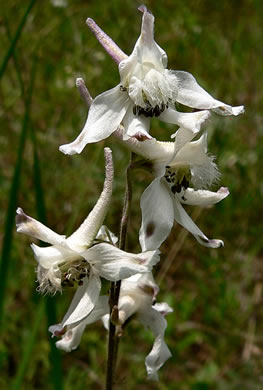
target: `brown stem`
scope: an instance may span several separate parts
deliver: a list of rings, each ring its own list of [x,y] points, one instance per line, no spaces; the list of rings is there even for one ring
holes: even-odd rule
[[[113,386],[117,359],[119,340],[120,335],[116,335],[116,318],[114,318],[114,324],[112,320],[113,308],[116,310],[118,303],[121,285],[121,281],[111,282],[110,299],[109,297],[110,307],[110,316],[109,331],[108,354],[107,372],[106,385],[106,390],[112,390]],[[132,192],[131,167],[133,155],[131,155],[131,161],[126,171],[126,185],[124,205],[122,215],[120,228],[119,243],[119,248],[125,251],[127,237],[127,233],[130,211],[131,208]],[[116,311],[113,316],[116,317]]]

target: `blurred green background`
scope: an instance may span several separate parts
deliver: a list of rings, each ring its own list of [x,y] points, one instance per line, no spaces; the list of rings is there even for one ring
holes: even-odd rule
[[[61,321],[73,294],[71,290],[52,298],[42,297],[36,293],[36,266],[30,246],[30,238],[15,233],[14,216],[18,204],[28,214],[46,222],[49,227],[62,234],[73,232],[92,208],[101,191],[104,179],[103,149],[105,145],[112,147],[116,172],[112,205],[105,222],[113,232],[118,233],[125,185],[124,175],[129,159],[126,149],[113,138],[87,146],[81,155],[66,156],[58,151],[59,145],[72,141],[79,133],[86,119],[87,110],[75,86],[76,76],[84,78],[93,96],[113,87],[120,81],[116,65],[107,55],[86,26],[85,19],[90,16],[110,35],[127,54],[131,52],[140,30],[141,14],[137,9],[139,1],[30,0],[1,0],[0,39],[1,43],[0,64],[0,118],[1,184],[0,207],[2,250],[0,280],[0,389],[103,389],[106,360],[106,334],[100,323],[87,327],[79,348],[71,353],[58,353],[47,331],[48,324]],[[166,300],[175,310],[168,317],[166,341],[173,355],[160,371],[160,383],[154,384],[146,380],[144,358],[151,348],[153,337],[135,320],[128,326],[121,341],[116,389],[235,390],[261,390],[263,386],[263,319],[262,298],[263,274],[262,241],[262,192],[263,119],[262,24],[263,4],[261,0],[181,1],[145,1],[145,5],[155,14],[155,40],[168,53],[169,68],[189,71],[215,97],[231,105],[246,105],[246,114],[238,117],[219,117],[214,113],[205,128],[209,130],[209,152],[215,156],[222,175],[220,184],[229,187],[231,195],[213,208],[200,210],[189,208],[201,229],[211,238],[223,239],[226,247],[216,250],[203,247],[176,225],[162,248],[162,260],[155,270],[155,276],[161,278],[159,300]],[[139,253],[138,233],[140,222],[139,198],[151,177],[142,172],[134,172],[134,198],[128,238],[128,250]],[[152,133],[157,139],[168,140],[173,128],[156,120],[153,124]],[[168,271],[164,275],[167,259],[172,259]]]

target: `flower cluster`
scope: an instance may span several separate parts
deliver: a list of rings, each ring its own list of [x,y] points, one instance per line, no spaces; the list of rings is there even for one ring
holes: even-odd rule
[[[184,71],[175,71],[167,69],[167,54],[154,40],[154,16],[143,6],[138,8],[143,14],[140,35],[130,56],[126,55],[96,24],[91,18],[86,22],[96,37],[117,64],[121,82],[115,87],[97,96],[93,102],[86,89],[86,96],[90,106],[87,119],[82,131],[72,143],[60,146],[60,150],[66,154],[81,153],[87,144],[97,142],[113,135],[132,152],[139,156],[141,165],[150,171],[154,178],[142,195],[140,202],[142,217],[139,239],[142,251],[138,254],[129,253],[116,247],[117,239],[103,224],[111,199],[113,183],[113,163],[110,149],[105,147],[105,164],[106,170],[104,188],[92,211],[77,230],[68,237],[58,234],[34,219],[26,215],[21,208],[17,208],[17,232],[24,233],[51,245],[47,247],[31,246],[38,265],[37,272],[40,291],[54,293],[68,286],[78,286],[73,299],[61,323],[49,327],[54,336],[61,337],[56,346],[66,351],[77,349],[86,325],[101,319],[107,330],[112,319],[108,296],[100,295],[102,278],[114,282],[122,280],[117,308],[117,316],[114,320],[117,335],[121,336],[128,319],[135,315],[144,326],[151,329],[155,337],[152,349],[145,360],[149,379],[158,379],[157,371],[171,355],[164,341],[164,334],[167,324],[164,317],[173,310],[165,303],[155,303],[159,289],[152,275],[153,266],[159,261],[159,248],[168,236],[175,221],[191,233],[201,245],[215,249],[223,245],[223,240],[208,238],[193,221],[182,205],[210,206],[222,200],[230,193],[224,186],[214,192],[208,189],[220,177],[214,157],[207,153],[207,132],[200,129],[213,111],[221,115],[238,115],[244,112],[243,106],[233,107],[215,99],[200,86],[192,74]],[[177,126],[170,142],[158,141],[150,135],[151,119],[154,117]],[[179,112],[176,108],[177,102],[196,110],[193,112]]]

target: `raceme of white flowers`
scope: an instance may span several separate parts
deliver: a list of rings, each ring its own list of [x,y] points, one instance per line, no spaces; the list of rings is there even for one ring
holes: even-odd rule
[[[116,87],[97,96],[91,105],[85,126],[79,136],[71,143],[60,147],[61,151],[66,154],[81,153],[86,144],[99,141],[108,137],[123,123],[125,130],[125,138],[134,136],[141,140],[153,138],[149,135],[150,117],[157,117],[161,120],[179,125],[181,127],[195,131],[199,130],[201,125],[209,116],[209,109],[223,115],[238,115],[244,112],[243,106],[232,107],[215,99],[199,86],[194,77],[190,73],[182,71],[172,71],[167,69],[167,55],[154,40],[154,17],[144,5],[138,9],[143,12],[141,32],[132,53],[128,58],[120,49],[116,58],[116,46],[110,38],[107,46],[107,36],[91,19],[87,20],[88,25],[94,32],[98,39],[107,49],[119,66],[120,82]],[[180,103],[192,108],[203,110],[195,113],[181,113],[175,110],[175,102]]]
[[[105,178],[103,190],[93,209],[78,229],[68,237],[56,233],[18,208],[16,220],[17,231],[50,244],[46,247],[31,245],[37,263],[38,289],[44,293],[54,293],[70,286],[77,286],[76,292],[66,313],[61,322],[48,328],[53,336],[61,337],[56,343],[57,347],[68,352],[77,348],[87,325],[101,320],[107,330],[110,322],[109,296],[101,295],[101,277],[112,282],[122,280],[118,305],[118,315],[115,319],[116,335],[120,337],[126,329],[127,320],[135,316],[144,326],[153,332],[155,339],[151,350],[145,360],[148,379],[158,380],[158,370],[172,354],[163,339],[167,323],[164,316],[173,311],[166,303],[155,303],[159,289],[152,275],[153,267],[159,260],[159,248],[168,236],[175,221],[192,234],[200,244],[212,248],[223,246],[223,240],[208,238],[196,225],[183,207],[187,205],[206,207],[218,203],[229,195],[228,188],[222,187],[215,191],[208,190],[212,184],[217,184],[220,176],[214,157],[207,152],[207,133],[200,129],[210,115],[211,110],[222,115],[238,115],[244,112],[243,106],[233,107],[215,99],[199,86],[193,75],[183,71],[174,71],[167,68],[167,54],[154,40],[154,16],[142,5],[139,9],[143,14],[140,35],[130,56],[126,55],[100,28],[92,19],[88,18],[87,23],[93,33],[118,66],[121,81],[116,87],[97,96],[94,101],[89,95],[86,100],[91,106],[83,129],[75,141],[59,148],[65,154],[80,153],[87,144],[100,141],[113,134],[122,144],[138,156],[135,163],[151,172],[155,178],[143,193],[140,202],[142,219],[139,236],[142,252],[136,255],[116,248],[117,238],[103,224],[111,200],[114,174],[111,150],[105,147]],[[177,125],[171,137],[173,142],[158,141],[149,134],[152,117]],[[176,102],[198,110],[190,113],[176,111]]]

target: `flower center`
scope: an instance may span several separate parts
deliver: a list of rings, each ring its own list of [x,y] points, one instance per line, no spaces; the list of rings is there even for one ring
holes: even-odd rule
[[[145,102],[145,107],[142,107],[138,105],[135,105],[133,108],[133,114],[138,116],[143,115],[147,117],[158,117],[167,107],[168,109],[168,102],[167,104],[161,103],[161,105],[156,105],[153,107],[147,99]]]
[[[189,185],[191,178],[191,174],[190,167],[187,165],[179,165],[173,166],[167,165],[164,177],[167,183],[171,185],[171,190],[173,194],[178,193],[180,193],[182,189],[185,190],[189,187]]]
[[[90,270],[90,265],[85,261],[77,261],[73,263],[72,263],[68,269],[64,272],[62,272],[62,274],[61,283],[62,287],[73,287],[76,282],[79,286],[83,284],[83,280],[82,279],[87,276],[89,276]]]

